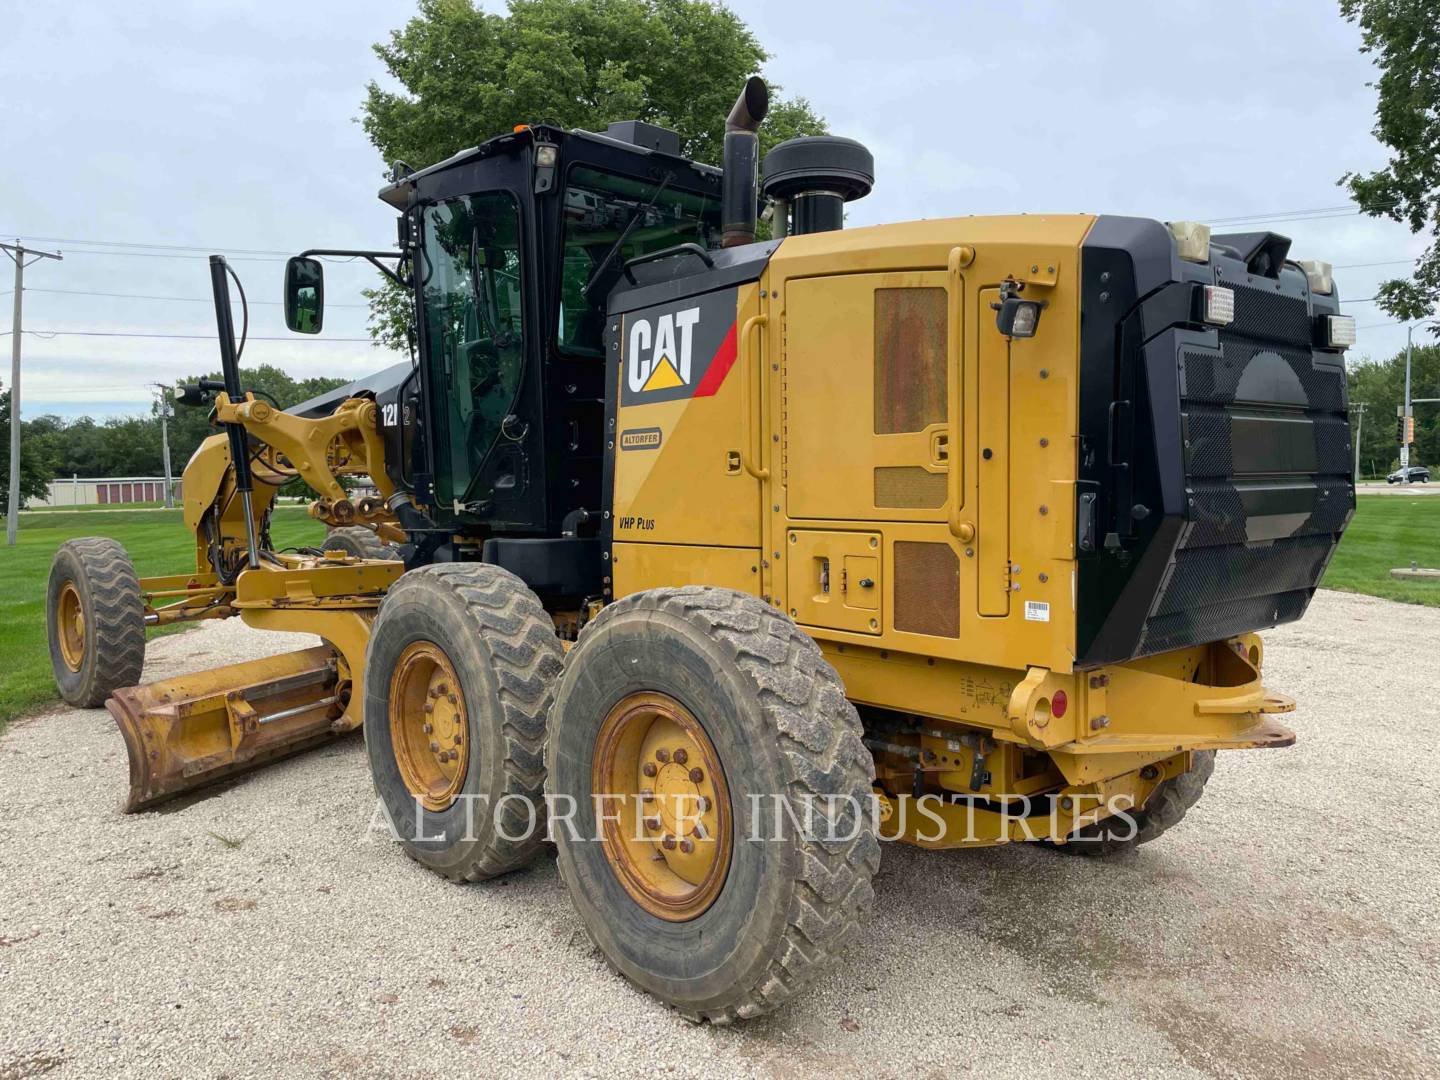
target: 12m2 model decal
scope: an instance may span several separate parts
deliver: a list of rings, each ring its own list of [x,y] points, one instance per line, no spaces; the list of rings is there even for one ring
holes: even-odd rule
[[[639,310],[625,315],[622,348],[621,405],[626,406],[711,396],[719,389],[735,360],[737,290],[733,288]]]

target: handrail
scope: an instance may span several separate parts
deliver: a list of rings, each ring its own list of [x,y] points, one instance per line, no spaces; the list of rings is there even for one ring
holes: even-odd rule
[[[962,496],[963,429],[961,421],[961,367],[963,360],[962,334],[963,330],[963,286],[961,270],[974,259],[974,248],[961,245],[950,250],[947,265],[947,280],[950,296],[950,326],[947,338],[947,396],[949,455],[947,465],[948,526],[951,534],[966,544],[974,539],[975,532],[973,524],[961,520]]]
[[[622,272],[633,285],[636,280],[631,272],[633,267],[683,254],[698,258],[710,269],[714,268],[714,260],[706,250],[696,243],[691,242],[680,244],[639,255],[628,260],[622,265]]]
[[[746,472],[758,480],[767,480],[770,474],[768,468],[758,467],[753,456],[756,444],[755,421],[754,414],[759,402],[753,408],[751,402],[752,386],[757,380],[757,373],[751,371],[751,357],[747,346],[753,329],[768,324],[768,315],[762,313],[750,317],[743,325],[737,341],[741,375],[742,444],[740,452],[742,464]]]

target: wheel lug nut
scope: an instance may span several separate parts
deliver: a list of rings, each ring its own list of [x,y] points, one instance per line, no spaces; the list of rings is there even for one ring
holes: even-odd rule
[[[438,742],[433,741],[428,745],[432,753],[439,751],[439,746]]]
[[[647,829],[653,831],[658,830],[661,826],[661,819],[657,816],[644,818],[644,824]]]
[[[686,838],[680,841],[679,846],[680,851],[685,854],[689,854],[693,852],[694,848],[693,840]]]
[[[458,696],[454,694],[450,694],[446,697],[451,705],[458,704]]]
[[[698,813],[703,814],[707,812],[710,807],[710,803],[707,797],[701,795],[697,800],[697,809]]]
[[[708,839],[708,832],[702,823],[697,822],[693,830],[693,834],[695,838],[702,841]]]
[[[675,763],[683,765],[688,761],[688,753],[683,747],[675,750],[673,756]]]
[[[662,840],[662,847],[666,850],[674,850],[677,845],[675,837],[667,834]]]
[[[649,788],[645,788],[640,791],[640,799],[647,802],[653,800],[655,796],[653,790]]]
[[[671,759],[671,755],[669,750],[663,747],[655,750],[655,756],[658,761],[662,763],[668,763]]]
[[[436,685],[436,696],[440,696],[446,694],[448,691],[448,684],[443,682]]]
[[[656,765],[652,762],[645,762],[642,768],[643,774],[647,777],[653,777],[657,775],[658,770]]]
[[[434,712],[435,707],[433,702],[426,702],[423,707],[425,713],[429,714]]]
[[[462,744],[463,740],[462,736],[457,733],[454,737],[454,742],[457,746]]]
[[[422,725],[422,729],[423,733],[428,735],[433,733],[433,725],[427,722]]]
[[[694,783],[700,783],[703,779],[703,773],[701,769],[697,767],[691,769],[689,773],[689,779]]]

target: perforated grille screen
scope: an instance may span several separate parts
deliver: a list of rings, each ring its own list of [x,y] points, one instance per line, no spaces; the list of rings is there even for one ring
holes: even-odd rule
[[[883,466],[874,468],[874,505],[878,508],[930,509],[943,507],[947,494],[947,474],[933,473],[919,466]]]
[[[946,419],[946,367],[947,331],[946,290],[942,288],[893,288],[874,291],[874,433],[887,434],[918,431]]]
[[[956,638],[959,634],[959,563],[957,555],[948,544],[900,541],[894,545],[894,624],[897,630],[934,636]]]

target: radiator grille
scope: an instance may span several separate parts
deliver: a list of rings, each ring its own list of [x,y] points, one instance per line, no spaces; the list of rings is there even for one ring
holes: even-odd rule
[[[947,477],[945,473],[932,473],[919,466],[894,466],[874,468],[874,504],[877,508],[930,509],[943,507],[947,496]]]
[[[959,563],[957,555],[949,544],[897,541],[894,550],[894,625],[897,630],[940,637],[957,638],[959,634]]]
[[[946,360],[948,327],[947,294],[944,288],[894,288],[874,290],[874,433],[885,434],[920,431],[931,424],[944,422],[946,415]]]

